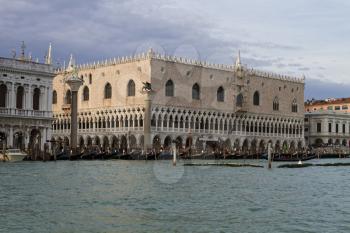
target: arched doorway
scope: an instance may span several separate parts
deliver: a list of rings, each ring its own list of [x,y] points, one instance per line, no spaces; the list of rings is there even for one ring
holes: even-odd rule
[[[13,136],[13,148],[20,149],[22,149],[23,151],[24,147],[24,134],[21,132],[16,132]]]
[[[186,140],[186,148],[191,148],[192,146],[193,141],[192,143],[193,140],[192,137],[188,137]]]
[[[85,138],[81,137],[79,139],[79,145],[80,149],[83,149],[84,147],[84,139]]]
[[[259,152],[258,150],[259,154],[261,154],[265,153],[265,144],[264,140],[261,140],[259,146]]]
[[[5,133],[4,132],[0,132],[0,147],[2,150],[4,146],[5,147],[6,146],[6,142],[7,138]]]
[[[230,139],[226,139],[223,145],[223,148],[224,152],[228,152],[231,151],[231,140]]]
[[[140,138],[139,145],[142,149],[144,146],[144,135],[141,135]]]
[[[295,143],[293,140],[290,144],[289,152],[293,154],[294,153],[296,152],[296,148]]]
[[[281,151],[280,141],[278,140],[275,145],[275,153],[280,153]]]
[[[342,146],[347,146],[347,142],[346,139],[343,139],[342,142]]]
[[[87,142],[88,149],[89,148],[91,148],[92,144],[92,138],[89,136],[87,136],[87,140],[86,138]]]
[[[95,136],[95,144],[97,147],[101,147],[101,141],[99,137],[100,136]]]
[[[153,149],[157,150],[155,151],[158,152],[161,148],[161,140],[159,136],[160,135],[156,135],[155,137],[154,135],[153,142]]]
[[[32,159],[38,159],[40,157],[41,147],[41,135],[39,130],[37,129],[33,129],[30,134],[29,146],[31,153]]]
[[[282,145],[282,147],[283,153],[287,153],[288,151],[288,145],[287,141],[284,141]]]
[[[182,138],[179,136],[176,138],[176,148],[179,150],[181,150],[183,146]]]
[[[120,149],[123,151],[127,152],[128,147],[127,140],[126,136],[124,135],[121,136],[121,142],[120,140],[121,145],[120,143]]]
[[[109,140],[107,136],[104,136],[103,138],[103,142],[102,147],[105,152],[109,147]]]
[[[257,153],[257,142],[255,138],[251,143],[251,150],[250,150],[252,155],[256,155]]]
[[[238,139],[236,139],[234,143],[233,148],[234,152],[239,152],[240,150],[240,140]]]
[[[64,141],[63,139],[64,145],[65,147],[69,147],[70,144],[69,139],[68,137],[64,137]]]
[[[317,138],[315,141],[315,145],[318,147],[322,146],[323,144],[323,140],[321,138]]]
[[[129,138],[129,145],[130,149],[136,149],[137,147],[137,140],[135,136],[134,135],[130,135]]]
[[[331,139],[328,140],[328,145],[333,145],[333,140]]]
[[[299,141],[298,144],[298,151],[301,152],[302,152],[303,148],[303,146],[302,141]],[[322,143],[323,145],[323,142]]]
[[[242,150],[243,154],[248,154],[249,144],[248,140],[246,139],[245,139],[242,146]]]
[[[172,138],[170,136],[166,136],[166,138],[164,140],[164,149],[166,150],[170,150],[172,141]]]
[[[117,137],[115,136],[113,136],[112,139],[112,144],[111,145],[112,149],[119,149],[119,142]]]

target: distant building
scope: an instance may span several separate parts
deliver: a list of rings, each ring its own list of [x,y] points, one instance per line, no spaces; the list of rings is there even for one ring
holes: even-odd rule
[[[319,146],[324,145],[330,145],[349,146],[350,138],[350,113],[349,109],[350,105],[350,98],[341,98],[337,99],[331,99],[319,100],[307,101],[305,104],[305,141],[307,145]]]
[[[304,79],[259,71],[242,65],[239,55],[235,65],[221,65],[184,58],[161,55],[150,50],[148,53],[77,66],[78,75],[85,81],[78,94],[78,141],[81,147],[89,147],[95,145],[105,148],[132,149],[142,148],[144,141],[144,119],[145,96],[142,92],[143,83],[150,82],[154,93],[151,106],[151,137],[154,149],[169,148],[175,138],[179,148],[190,148],[202,150],[204,146],[214,148],[222,148],[250,153],[264,152],[269,141],[276,150],[288,149],[295,150],[304,146]],[[55,121],[53,123],[53,139],[60,140],[69,146],[71,90],[64,80],[70,75],[68,71],[64,69],[58,71],[53,83],[53,109]]]
[[[305,112],[313,112],[317,111],[324,110],[339,112],[350,112],[350,98],[328,98],[324,100],[307,100],[305,104]]]
[[[0,136],[1,140],[0,147],[5,140],[7,148],[13,148],[28,149],[35,145],[43,151],[46,140],[51,138],[52,104],[52,81],[54,76],[54,72],[51,64],[51,45],[45,64],[32,61],[31,58],[24,57],[24,47],[20,58],[6,58],[0,57]]]

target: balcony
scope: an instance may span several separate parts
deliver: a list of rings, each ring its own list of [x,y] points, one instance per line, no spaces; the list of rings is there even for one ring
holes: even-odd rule
[[[70,111],[71,109],[71,104],[63,104],[62,106],[62,110],[65,111]]]
[[[4,108],[0,108],[0,116],[9,116],[35,118],[51,118],[52,116],[52,112],[50,111],[40,111],[36,110],[18,109]]]

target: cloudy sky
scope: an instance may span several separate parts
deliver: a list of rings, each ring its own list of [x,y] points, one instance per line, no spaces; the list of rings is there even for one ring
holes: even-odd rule
[[[350,45],[350,0],[295,0],[291,1],[269,0],[109,0],[0,0],[0,56],[10,57],[12,49],[16,48],[18,54],[21,41],[25,41],[28,52],[42,60],[46,52],[49,42],[53,44],[55,64],[61,64],[68,60],[70,52],[74,54],[78,63],[84,63],[119,56],[124,56],[146,51],[148,47],[153,47],[159,52],[179,56],[185,56],[217,63],[232,64],[239,49],[241,52],[242,62],[249,66],[264,70],[297,76],[305,75],[307,79],[305,98],[318,98],[350,96],[350,85],[349,81],[350,71]]]

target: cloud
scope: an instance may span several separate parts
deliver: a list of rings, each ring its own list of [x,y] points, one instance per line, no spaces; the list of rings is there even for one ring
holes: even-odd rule
[[[349,93],[350,85],[350,84],[346,83],[336,83],[329,80],[314,79],[308,78],[306,79],[305,90],[305,99],[313,99],[311,98],[320,99],[324,99],[330,97],[338,98],[343,97],[350,97]]]
[[[207,0],[200,1],[174,0],[149,0],[146,5],[144,0],[74,0],[13,0],[1,2],[0,15],[0,52],[1,56],[9,56],[13,47],[18,49],[22,40],[26,42],[28,52],[32,51],[33,57],[38,57],[42,60],[46,52],[49,42],[53,42],[53,54],[55,61],[61,64],[68,59],[70,53],[75,54],[78,64],[120,56],[126,56],[145,51],[151,46],[157,50],[171,55],[186,56],[215,63],[233,64],[238,50],[242,52],[242,63],[274,72],[300,76],[305,72],[308,77],[323,79],[318,72],[325,76],[334,75],[338,80],[347,78],[347,64],[339,64],[341,59],[346,61],[348,54],[345,48],[348,40],[348,34],[336,24],[329,25],[327,19],[336,15],[340,21],[346,19],[348,2],[337,0],[337,4],[326,3],[315,6],[307,1],[297,0],[291,4],[273,0],[263,2],[255,0],[239,1],[223,1],[219,3]],[[318,19],[322,20],[323,27],[317,27]],[[311,94],[317,93],[312,88],[308,88]],[[327,13],[330,6],[332,10],[331,15]],[[344,50],[343,57],[337,55]],[[334,37],[340,43],[333,43]],[[335,45],[343,48],[337,51]],[[313,15],[313,19],[308,19],[309,15]],[[308,85],[320,84],[312,82]],[[232,14],[232,8],[237,10]]]

